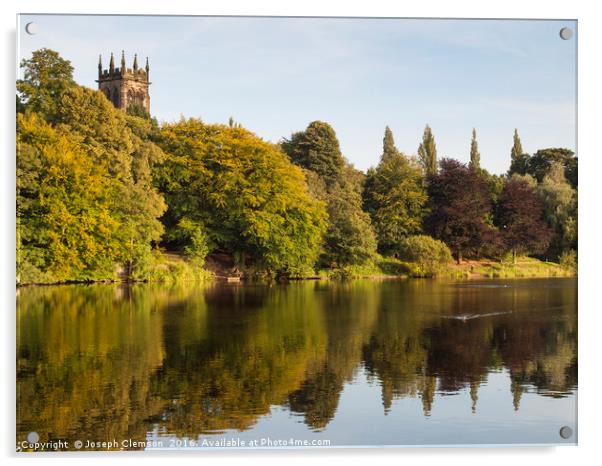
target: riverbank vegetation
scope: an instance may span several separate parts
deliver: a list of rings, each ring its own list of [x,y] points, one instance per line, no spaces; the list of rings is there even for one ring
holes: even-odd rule
[[[427,125],[415,156],[402,153],[396,148],[392,131],[385,127],[382,153],[376,166],[364,173],[354,168],[342,154],[335,130],[327,122],[315,121],[276,144],[265,141],[231,119],[228,124],[209,124],[193,117],[163,124],[139,112],[117,110],[100,92],[75,84],[71,64],[53,51],[43,48],[22,63],[23,79],[17,82],[17,277],[19,284],[112,280],[142,280],[207,279],[211,274],[229,277],[289,278],[374,276],[381,275],[436,276],[480,274],[486,276],[554,276],[576,272],[577,228],[577,159],[568,148],[541,149],[532,155],[524,153],[517,130],[510,153],[510,168],[505,175],[492,175],[482,168],[476,130],[471,133],[469,165],[450,158],[439,159],[433,130]]]

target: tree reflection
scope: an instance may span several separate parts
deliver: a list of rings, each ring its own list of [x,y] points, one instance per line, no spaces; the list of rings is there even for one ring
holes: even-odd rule
[[[552,287],[547,282],[521,281],[497,288],[479,288],[478,283],[461,285],[426,280],[405,282],[298,283],[286,285],[131,286],[97,285],[18,289],[17,390],[17,438],[22,439],[32,430],[41,434],[41,440],[91,438],[99,441],[128,438],[144,440],[151,429],[191,439],[232,429],[248,430],[274,406],[283,406],[300,415],[309,429],[324,430],[335,416],[346,383],[354,383],[359,369],[364,369],[369,379],[380,385],[384,414],[395,408],[394,400],[409,397],[420,398],[426,417],[435,409],[438,395],[466,390],[471,400],[467,409],[478,412],[479,389],[492,371],[508,371],[515,410],[520,408],[521,395],[526,391],[557,397],[573,392],[577,383],[576,289],[571,283]]]

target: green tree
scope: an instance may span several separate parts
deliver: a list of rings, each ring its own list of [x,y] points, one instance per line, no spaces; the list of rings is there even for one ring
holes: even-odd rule
[[[32,52],[32,58],[22,60],[20,66],[23,71],[23,79],[17,80],[17,88],[18,94],[17,98],[18,106],[21,111],[27,109],[42,114],[47,120],[52,121],[56,115],[58,102],[65,91],[75,85],[73,78],[73,68],[70,61],[64,59],[56,52],[46,48]]]
[[[419,159],[424,171],[427,176],[433,175],[437,173],[437,153],[435,141],[432,131],[429,125],[427,124],[424,131],[421,144],[419,145],[418,152]]]
[[[399,154],[399,152],[395,145],[393,134],[390,128],[386,125],[383,140],[383,153],[381,156],[381,160],[386,159],[390,157],[394,157]]]
[[[422,223],[423,211],[427,198],[423,183],[422,171],[414,162],[398,151],[394,144],[392,132],[387,126],[383,143],[383,152],[377,168],[368,170],[363,196],[365,209],[369,213],[377,235],[379,250],[383,253],[390,253],[398,249],[400,243],[406,236],[420,233],[422,229]]]
[[[328,199],[327,208],[329,221],[327,231],[325,235],[321,264],[333,268],[354,265],[360,265],[371,259],[375,255],[377,245],[375,233],[370,223],[370,216],[362,210],[362,200],[360,195],[349,183],[342,181],[334,184],[328,192]]]
[[[439,173],[429,177],[428,189],[431,211],[424,223],[425,229],[434,238],[444,241],[455,255],[459,264],[464,254],[477,251],[488,239],[488,235],[492,232],[491,226],[487,224],[486,220],[491,208],[490,199],[486,183],[478,173],[457,161],[452,159],[442,159]]]
[[[301,170],[290,163],[288,157],[277,147],[260,139],[245,129],[236,126],[208,125],[196,119],[183,119],[176,123],[163,125],[157,142],[168,155],[163,166],[156,171],[156,182],[166,197],[168,208],[165,219],[169,239],[174,237],[170,232],[181,228],[183,219],[202,227],[210,244],[233,255],[240,266],[250,265],[281,274],[294,274],[307,271],[315,265],[326,224],[325,206],[310,196]]]
[[[69,129],[73,138],[79,139],[79,143],[94,161],[105,169],[111,180],[114,199],[114,214],[119,220],[121,226],[118,232],[122,246],[121,262],[125,265],[127,275],[133,275],[137,269],[145,269],[151,257],[152,245],[160,240],[163,232],[163,226],[159,219],[166,210],[166,205],[162,196],[153,185],[152,172],[154,166],[163,160],[165,154],[148,138],[156,131],[151,121],[135,117],[129,117],[122,111],[115,108],[101,92],[77,86],[65,92],[58,107],[57,124]]]
[[[478,149],[478,145],[476,137],[476,131],[473,127],[472,134],[471,144],[470,151],[470,160],[469,167],[475,170],[480,170],[480,154]]]
[[[312,121],[304,131],[298,132],[293,134],[290,139],[285,139],[281,145],[284,150],[295,164],[318,173],[329,185],[333,183],[340,178],[345,162],[334,129],[327,123],[319,121]]]
[[[554,164],[559,164],[563,167],[566,180],[568,180],[573,188],[577,188],[577,159],[574,155],[574,152],[565,148],[550,148],[538,150],[530,159],[527,172],[535,178],[541,183],[546,175],[549,173]]]
[[[507,251],[512,251],[513,262],[516,262],[517,254],[532,254],[544,252],[549,243],[551,232],[544,219],[544,205],[538,194],[535,186],[523,177],[515,175],[506,181],[498,202],[496,210],[496,222],[498,226],[502,241]]]
[[[376,251],[376,238],[367,213],[362,210],[362,196],[364,176],[347,162],[341,154],[338,140],[334,131],[326,122],[312,122],[305,131],[296,133],[282,143],[282,147],[292,161],[314,175],[306,176],[312,194],[327,205],[328,225],[324,238],[320,264],[327,267],[341,267],[361,264],[373,257]]]
[[[126,112],[129,115],[139,117],[145,119],[150,119],[151,117],[148,111],[140,104],[135,103],[128,106]]]
[[[517,129],[515,129],[513,139],[513,145],[511,149],[511,164],[508,173],[509,176],[516,173],[522,175],[526,174],[528,168],[530,155],[524,153],[519,135]]]
[[[548,173],[538,187],[539,192],[544,202],[546,218],[553,231],[553,236],[548,250],[546,254],[550,259],[558,259],[563,253],[577,248],[577,192],[567,181],[565,175],[565,169],[560,162],[553,163]]]
[[[114,265],[120,258],[121,245],[118,238],[120,224],[113,211],[112,186],[103,167],[95,163],[81,146],[67,135],[59,133],[35,114],[17,116],[17,275],[19,283],[59,282],[71,280],[86,280],[114,278]]]
[[[19,236],[23,249],[40,250],[33,236],[49,239],[56,227],[51,221],[55,209],[64,209],[61,231],[81,231],[69,240],[61,233],[61,244],[69,250],[62,251],[58,246],[48,248],[42,259],[34,261],[38,277],[46,276],[45,281],[86,280],[100,278],[115,278],[116,264],[125,265],[125,272],[130,277],[150,260],[152,247],[161,237],[163,227],[159,219],[166,207],[162,197],[152,185],[152,167],[164,157],[162,151],[150,141],[156,128],[151,121],[129,116],[113,107],[103,94],[77,85],[70,79],[72,67],[55,52],[44,49],[33,53],[32,59],[23,61],[25,79],[19,83],[25,103],[23,118],[17,128],[18,162],[23,169],[18,176],[28,185],[32,179],[38,180],[24,191],[18,186],[19,209],[18,214]],[[77,170],[76,164],[85,170],[92,166],[88,189],[97,197],[98,209],[86,204],[86,196],[80,195],[78,184],[60,184],[61,171]],[[56,194],[56,206],[44,193],[55,185],[63,194]],[[51,155],[57,146],[64,147],[66,160]],[[98,232],[86,236],[80,232],[97,224]],[[34,167],[47,166],[47,170],[36,173]],[[29,209],[28,198],[40,208]],[[59,273],[57,262],[65,264]],[[34,236],[31,229],[40,226]],[[63,259],[68,252],[70,260]]]

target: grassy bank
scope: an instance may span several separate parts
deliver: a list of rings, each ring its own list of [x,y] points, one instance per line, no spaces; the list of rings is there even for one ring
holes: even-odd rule
[[[364,264],[323,270],[291,278],[295,280],[385,279],[400,278],[438,278],[461,279],[498,278],[526,278],[569,277],[576,276],[576,268],[527,257],[518,258],[516,263],[483,259],[465,261],[460,264],[451,263],[438,267],[435,273],[423,264],[404,262],[394,258],[378,257]],[[166,283],[189,282],[205,282],[215,280],[223,280],[230,276],[234,276],[229,268],[216,266],[215,262],[201,264],[176,253],[156,254],[141,276],[128,278],[122,277],[97,281],[102,282],[147,282]],[[253,281],[271,281],[275,278],[273,274],[261,273],[253,269],[238,271],[238,277]],[[21,283],[18,285],[52,284],[60,284],[57,282],[46,281],[33,283]],[[87,283],[92,281],[81,281]]]
[[[494,261],[486,259],[464,261],[460,264],[452,263],[437,268],[435,274],[431,268],[422,264],[404,262],[394,258],[377,257],[363,264],[330,269],[323,269],[315,273],[309,273],[293,278],[302,279],[336,280],[341,279],[374,279],[430,277],[460,279],[495,278],[525,278],[568,277],[576,275],[576,268],[563,266],[557,263],[547,262],[528,257],[519,257],[515,263],[504,261]],[[216,267],[213,262],[210,267],[201,267],[179,255],[165,254],[150,276],[148,281],[204,281],[231,275],[229,270]],[[260,274],[255,270],[240,270],[242,277],[258,281],[274,279],[270,274]]]
[[[325,270],[320,271],[319,278],[326,279],[351,278],[387,278],[396,277],[419,278],[429,277],[459,279],[498,278],[530,278],[565,277],[577,276],[577,272],[575,266],[562,266],[557,263],[543,261],[528,257],[519,257],[515,263],[503,261],[493,261],[488,259],[470,260],[464,261],[460,264],[452,263],[433,269],[422,264],[404,262],[394,258],[380,258],[363,266],[351,266],[337,269]]]
[[[557,263],[542,261],[528,257],[519,257],[515,263],[509,262],[498,262],[487,260],[476,260],[463,262],[462,264],[451,264],[442,271],[440,276],[450,278],[497,278],[558,277],[567,277],[576,276],[576,269],[573,267],[564,267]]]

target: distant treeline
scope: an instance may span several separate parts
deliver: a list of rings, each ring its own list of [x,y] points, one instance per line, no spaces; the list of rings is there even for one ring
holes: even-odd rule
[[[577,243],[577,159],[569,149],[542,149],[531,155],[524,153],[516,130],[507,175],[493,175],[481,168],[476,133],[473,129],[469,166],[448,158],[438,159],[434,135],[427,125],[416,156],[406,156],[395,147],[392,131],[386,127],[379,164],[365,174],[355,169],[343,156],[333,127],[318,120],[275,145],[263,140],[232,120],[226,125],[208,124],[194,118],[161,124],[135,107],[127,113],[114,107],[102,93],[75,84],[71,63],[52,50],[40,49],[22,62],[23,78],[17,82],[17,268],[19,283],[29,283],[150,278],[164,250],[180,252],[200,268],[210,253],[230,254],[239,270],[279,276],[306,276],[318,269],[336,270],[373,263],[384,256],[418,265],[427,276],[452,259],[472,257],[502,258],[508,255],[526,254],[552,261],[575,262]]]

